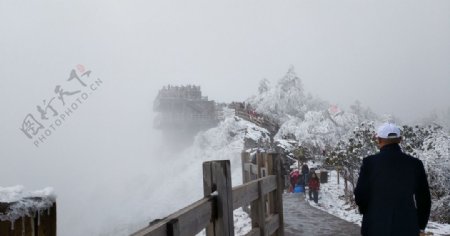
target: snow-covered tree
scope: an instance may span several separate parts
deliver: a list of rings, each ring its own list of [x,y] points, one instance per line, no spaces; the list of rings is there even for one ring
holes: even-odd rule
[[[430,112],[428,115],[420,120],[419,121],[421,124],[426,125],[442,126],[446,132],[450,134],[450,106],[447,110],[439,112],[437,111]]]
[[[357,182],[358,174],[363,158],[369,155],[376,153],[377,150],[374,138],[374,126],[373,122],[364,122],[355,128],[351,134],[349,134],[347,139],[340,140],[335,147],[328,152],[326,156],[326,164],[333,166],[339,169],[340,173],[344,177],[345,185],[344,193],[348,200],[346,201],[353,202],[353,190]],[[352,188],[348,188],[347,182],[350,182]]]
[[[269,90],[270,86],[270,82],[269,80],[264,78],[264,79],[261,80],[259,84],[258,91],[260,95],[265,93]]]
[[[427,126],[403,126],[403,134],[404,140],[402,146],[404,151],[422,160],[428,174],[428,178],[433,202],[431,214],[432,219],[444,223],[450,223],[450,155],[450,138],[443,129],[442,126],[434,125],[429,125]]]
[[[279,123],[283,123],[292,117],[296,117],[302,119],[308,111],[315,111],[323,109],[328,106],[324,101],[305,94],[302,81],[296,74],[293,67],[290,67],[287,73],[272,86],[271,87],[267,80],[261,80],[259,88],[259,94],[250,98],[246,102],[256,109],[257,112],[266,115],[271,118],[278,121]]]
[[[360,101],[356,100],[350,107],[350,111],[358,117],[358,123],[369,120],[377,120],[378,118],[378,117],[371,109],[367,107],[363,107]]]
[[[426,126],[411,126],[403,125],[402,130],[403,140],[401,144],[403,151],[422,160],[427,171],[433,205],[432,203],[431,219],[444,223],[450,223],[450,142],[450,137],[446,133],[441,126],[432,125]],[[377,148],[374,138],[375,133],[374,129],[373,122],[364,122],[349,135],[347,139],[343,139],[327,154],[326,163],[333,166],[340,167],[344,179],[350,183],[353,188],[357,178],[357,171],[360,167],[362,158],[377,152]],[[353,201],[351,194],[352,189],[346,187],[345,191],[348,201]]]

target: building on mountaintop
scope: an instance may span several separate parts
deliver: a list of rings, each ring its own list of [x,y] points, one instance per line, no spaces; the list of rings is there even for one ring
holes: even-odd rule
[[[216,126],[219,121],[219,108],[213,100],[208,100],[208,97],[202,95],[200,86],[191,85],[183,86],[173,86],[169,85],[163,87],[159,92],[153,104],[153,110],[158,113],[154,121],[154,127],[163,130],[179,130],[198,131],[210,128]]]

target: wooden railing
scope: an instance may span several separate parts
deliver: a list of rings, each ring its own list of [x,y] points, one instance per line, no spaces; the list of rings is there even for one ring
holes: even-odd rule
[[[258,151],[252,155],[248,152],[242,152],[242,164],[243,180],[244,186],[248,184],[258,182],[260,191],[258,193],[258,199],[251,201],[250,208],[249,210],[245,205],[243,209],[250,214],[252,221],[252,227],[261,233],[255,235],[284,235],[284,223],[283,210],[282,195],[284,187],[284,177],[282,176],[281,165],[281,157],[275,153],[262,153]],[[265,191],[265,187],[271,189],[275,187],[277,191]],[[277,186],[272,186],[273,183]]]
[[[203,176],[204,198],[172,214],[167,217],[136,232],[131,236],[184,236],[195,235],[205,229],[207,236],[230,236],[234,235],[234,231],[233,210],[250,205],[251,211],[252,229],[246,235],[253,236],[284,235],[283,212],[282,204],[283,178],[281,174],[281,162],[278,154],[274,153],[267,153],[265,157],[267,165],[267,176],[262,178],[252,180],[241,185],[232,188],[231,181],[230,160],[203,162]]]
[[[260,115],[256,117],[251,116],[247,111],[241,109],[235,108],[235,115],[253,123],[268,130],[271,134],[273,136],[277,133],[279,129],[279,125],[272,121],[268,118],[266,116]]]

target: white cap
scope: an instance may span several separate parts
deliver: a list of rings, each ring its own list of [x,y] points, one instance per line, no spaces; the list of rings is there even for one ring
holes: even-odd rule
[[[387,139],[392,138],[400,138],[401,136],[401,132],[399,128],[396,125],[392,123],[384,123],[378,128],[377,135],[378,138],[383,138]]]

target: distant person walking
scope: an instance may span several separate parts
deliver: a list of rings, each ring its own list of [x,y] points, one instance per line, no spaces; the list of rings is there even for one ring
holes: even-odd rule
[[[308,184],[309,190],[309,199],[312,200],[317,204],[318,202],[318,192],[320,188],[320,183],[319,179],[314,171],[313,173],[312,171],[311,177],[309,180]]]
[[[303,182],[306,186],[306,183],[308,183],[309,171],[310,171],[308,166],[305,162],[302,166],[301,173],[302,171]]]
[[[426,175],[422,161],[409,155],[403,153],[399,145],[402,139],[400,130],[395,124],[389,123],[385,123],[378,128],[377,135],[377,140],[380,151],[377,154],[369,156],[363,159],[358,181],[354,192],[355,196],[355,200],[363,217],[361,231],[362,235],[367,236],[377,235],[378,236],[410,236],[425,235],[424,230],[426,227],[429,217],[431,204],[429,187]]]
[[[294,190],[299,178],[299,171],[297,170],[293,170],[292,172],[291,170],[290,177],[290,182],[291,184],[289,192],[294,192]]]

